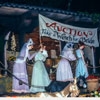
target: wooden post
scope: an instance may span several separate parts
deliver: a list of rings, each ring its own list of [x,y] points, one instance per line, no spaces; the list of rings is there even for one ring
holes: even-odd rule
[[[93,73],[96,73],[95,64],[94,54],[94,50],[92,46],[92,53],[93,65]]]
[[[9,39],[9,36],[11,32],[8,32],[5,38],[5,42],[4,49],[4,61],[5,69],[9,68],[8,67],[7,62],[6,58],[7,60],[6,55],[6,51],[7,43]],[[5,72],[5,75],[7,75],[7,72]]]

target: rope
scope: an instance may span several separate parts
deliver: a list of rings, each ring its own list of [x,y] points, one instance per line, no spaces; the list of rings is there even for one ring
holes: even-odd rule
[[[19,81],[20,84],[21,82],[21,85],[24,84],[31,87],[41,88],[45,88],[45,86],[42,86],[30,85],[23,81],[18,78],[7,69],[5,69],[5,65],[0,61],[0,63],[3,67],[4,68],[0,67],[3,71],[4,70],[8,72]]]
[[[51,73],[55,73],[57,69],[56,69]],[[100,68],[100,66],[95,66],[95,67],[96,68]],[[90,68],[94,68],[94,67],[90,66],[87,67]],[[76,68],[71,68],[74,69]]]
[[[95,66],[95,67],[96,68],[100,68],[100,66]],[[93,67],[89,66],[87,67],[91,68],[95,68]]]
[[[94,68],[93,66],[89,66],[86,68]],[[99,68],[100,68],[100,66],[95,66],[95,68]],[[75,68],[71,68],[74,70],[75,70]]]

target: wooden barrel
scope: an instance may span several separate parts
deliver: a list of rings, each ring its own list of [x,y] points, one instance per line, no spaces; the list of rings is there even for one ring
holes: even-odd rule
[[[27,65],[27,73],[30,78],[32,76],[33,66],[31,65]]]
[[[52,67],[52,59],[48,58],[48,60],[47,58],[45,64],[46,66],[47,67]]]
[[[55,61],[55,65],[59,63],[60,59],[58,58],[56,58]]]
[[[97,79],[90,79],[86,80],[87,82],[87,87],[89,91],[94,91],[98,89],[99,87],[99,80]]]

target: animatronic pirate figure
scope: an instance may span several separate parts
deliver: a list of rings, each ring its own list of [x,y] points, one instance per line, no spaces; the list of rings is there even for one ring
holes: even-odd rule
[[[35,53],[31,56],[30,57],[29,50],[31,50],[33,48],[33,44],[34,44],[31,38],[27,41],[28,42],[24,44],[18,56],[15,61],[13,68],[13,74],[22,81],[23,81],[28,84],[28,77],[26,69],[26,59],[28,58],[30,60],[37,54]],[[14,77],[13,76],[12,85],[12,91],[15,92],[21,93],[22,92],[28,92],[29,90],[29,86],[28,86],[25,84],[20,84],[20,81],[18,80]]]
[[[69,61],[73,61],[77,59],[76,58],[74,54],[73,53],[73,44],[71,43],[67,43],[64,48],[61,54],[61,58],[62,57],[59,63],[58,64],[56,76],[56,80],[59,81],[64,81],[62,82],[71,81],[73,80],[73,76],[71,68]]]

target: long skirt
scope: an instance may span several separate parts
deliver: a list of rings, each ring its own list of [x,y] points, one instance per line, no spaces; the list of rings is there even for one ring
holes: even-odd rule
[[[56,80],[59,81],[72,81],[73,80],[73,76],[70,64],[68,60],[63,58],[62,58],[58,64],[56,75]]]
[[[26,63],[24,62],[22,63],[15,63],[13,67],[13,74],[19,79],[23,81],[28,84],[28,78],[26,68]],[[20,84],[20,81],[18,80],[14,77],[13,76],[12,85],[12,91],[17,92],[28,92],[29,90],[29,86],[23,83]]]
[[[77,61],[76,66],[76,71],[75,75],[77,79],[79,76],[85,76],[85,78],[88,77],[88,72],[87,68],[84,64],[82,60],[82,58],[81,58]]]
[[[44,92],[45,91],[45,87],[49,85],[50,84],[50,80],[48,74],[46,70],[43,62],[41,61],[36,61],[33,67],[32,78],[31,85],[35,85],[33,86],[31,86],[30,91],[30,92],[34,93],[39,92]],[[38,87],[33,87],[36,86]]]

